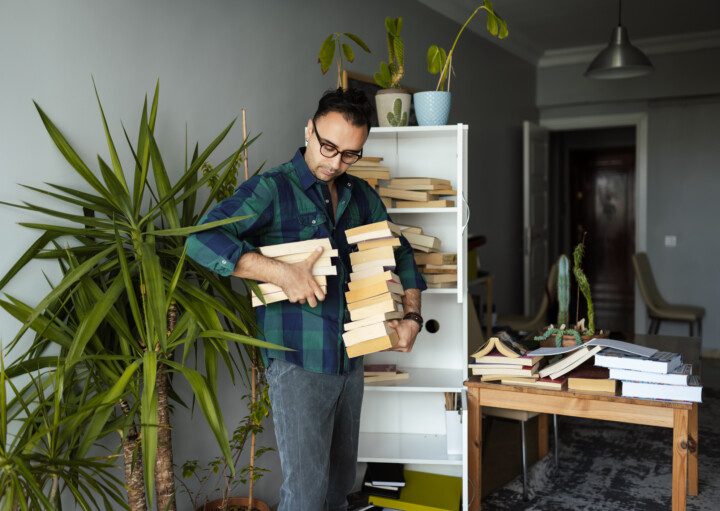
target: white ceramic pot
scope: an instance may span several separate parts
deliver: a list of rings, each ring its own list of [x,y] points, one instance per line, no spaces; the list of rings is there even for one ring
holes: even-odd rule
[[[375,99],[379,125],[380,127],[403,126],[407,126],[409,119],[411,99],[411,95],[401,89],[381,89],[376,94]]]

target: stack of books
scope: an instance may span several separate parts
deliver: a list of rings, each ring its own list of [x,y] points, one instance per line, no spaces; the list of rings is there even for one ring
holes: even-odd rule
[[[416,251],[414,255],[416,262],[429,288],[453,288],[457,286],[457,253],[442,252],[426,253]],[[417,245],[413,247],[418,249]]]
[[[569,372],[567,380],[568,390],[581,391],[591,393],[617,395],[617,380],[609,378],[609,369],[594,365],[594,361],[588,360]]]
[[[388,349],[397,345],[398,339],[395,329],[388,325],[388,321],[403,318],[402,298],[404,291],[400,279],[393,271],[396,265],[394,248],[400,244],[396,237],[401,230],[388,220],[346,230],[348,244],[358,244],[358,251],[350,254],[352,272],[345,297],[351,321],[345,324],[344,342],[350,358]]]
[[[396,499],[400,499],[401,490],[406,484],[404,474],[403,465],[398,463],[372,463],[368,463],[363,482],[363,490],[370,495],[374,495]]]
[[[260,253],[264,256],[288,263],[297,263],[305,260],[312,255],[315,249],[319,246],[323,248],[323,253],[317,260],[312,269],[312,273],[316,281],[325,293],[327,289],[326,275],[337,275],[337,269],[332,263],[332,257],[338,257],[338,251],[332,248],[329,238],[323,238],[259,247]],[[262,283],[258,285],[260,296],[253,289],[252,296],[252,306],[256,307],[287,300],[287,296],[279,286],[269,283]]]
[[[404,380],[410,377],[408,372],[399,370],[395,364],[366,364],[364,367],[364,383],[369,383]]]
[[[363,156],[359,161],[349,167],[347,173],[365,180],[370,186],[377,190],[378,188],[379,180],[391,180],[390,169],[386,166],[382,164],[383,158],[376,156]],[[391,199],[386,198],[382,198],[386,207],[392,207]]]
[[[683,364],[681,355],[676,353],[658,351],[649,357],[643,357],[613,349],[607,349],[600,355],[596,356],[595,365],[609,369],[609,378],[621,381],[622,389],[622,396],[630,397],[697,402],[702,402],[702,388],[699,377],[692,374],[692,364]]]
[[[513,340],[507,333],[501,332],[498,336],[490,338],[481,348],[471,355],[473,361],[469,365],[473,375],[480,375],[482,381],[501,381],[511,377],[533,380],[537,379],[537,374],[539,366],[543,357],[536,357],[528,356],[526,348]]]
[[[458,193],[448,180],[425,177],[417,177],[413,178],[398,178],[392,179],[384,186],[378,187],[378,192],[381,197],[393,200],[396,208],[434,208],[453,207],[455,204],[453,200],[441,199],[441,197],[454,196]]]

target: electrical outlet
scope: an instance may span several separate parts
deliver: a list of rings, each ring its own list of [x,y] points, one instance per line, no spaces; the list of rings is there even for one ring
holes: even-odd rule
[[[677,246],[677,236],[673,235],[665,235],[664,242],[665,247],[670,247],[672,248]]]

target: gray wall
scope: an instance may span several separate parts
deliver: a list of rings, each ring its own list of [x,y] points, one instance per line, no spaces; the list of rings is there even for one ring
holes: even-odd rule
[[[720,204],[714,198],[720,190],[720,149],[717,144],[720,134],[720,71],[712,63],[720,59],[720,49],[708,49],[694,52],[651,56],[657,72],[648,76],[630,80],[610,81],[593,81],[583,78],[584,64],[538,69],[537,97],[542,120],[639,112],[646,112],[648,122],[647,250],[660,290],[669,302],[703,305],[708,311],[704,322],[703,350],[707,353],[720,351],[720,289],[720,264],[716,261],[720,250],[720,242],[715,235],[714,221],[720,214]],[[660,333],[687,335],[687,326],[664,324]],[[664,235],[677,235],[676,248],[664,247]]]
[[[352,31],[364,38],[375,52],[372,56],[360,55],[351,69],[370,75],[385,57],[383,19],[387,16],[403,15],[408,87],[432,88],[434,79],[424,71],[425,52],[430,43],[450,44],[459,26],[414,1],[342,3],[320,0],[302,2],[217,0],[201,2],[186,0],[99,2],[91,0],[39,1],[3,0],[0,4],[0,168],[2,183],[0,200],[36,199],[16,183],[39,185],[46,181],[75,185],[79,182],[52,145],[30,101],[35,98],[92,165],[97,151],[107,156],[90,77],[94,75],[112,130],[121,147],[121,119],[133,137],[136,132],[142,99],[160,78],[161,90],[157,138],[170,170],[182,166],[186,124],[190,140],[205,145],[244,107],[248,109],[250,131],[263,134],[249,152],[254,165],[266,160],[270,166],[287,160],[302,142],[302,130],[322,91],[335,85],[333,76],[321,76],[315,60],[320,43],[332,31]],[[489,243],[482,251],[483,265],[495,274],[499,311],[518,306],[521,300],[520,203],[521,150],[519,128],[522,119],[536,119],[534,68],[468,31],[457,50],[452,121],[470,123],[470,232],[488,235]],[[202,419],[178,408],[174,418],[175,461],[179,464],[189,458],[210,459],[217,451]],[[14,224],[28,216],[6,208],[0,222],[6,241],[0,256],[0,272],[6,271],[36,235]],[[6,290],[32,303],[42,295],[44,282],[40,269],[56,277],[55,269],[34,264]],[[220,395],[230,431],[243,414],[242,387],[233,387],[224,375]],[[273,503],[277,500],[280,472],[275,454],[265,460],[272,473],[259,483],[257,495]],[[0,314],[0,339],[10,339],[18,326],[10,317]],[[218,154],[223,157],[242,137],[236,128]],[[272,425],[260,444],[274,445]],[[123,146],[120,157],[129,164],[130,154]],[[181,396],[188,397],[187,389],[180,389]]]

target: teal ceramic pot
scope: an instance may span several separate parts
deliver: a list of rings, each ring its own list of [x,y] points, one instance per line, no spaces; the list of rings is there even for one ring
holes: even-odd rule
[[[429,126],[446,125],[449,117],[451,102],[451,93],[446,91],[426,91],[413,94],[416,118],[419,126]]]

